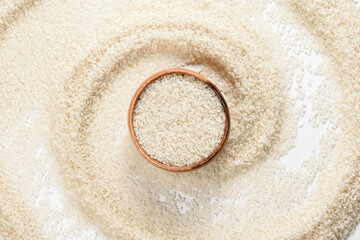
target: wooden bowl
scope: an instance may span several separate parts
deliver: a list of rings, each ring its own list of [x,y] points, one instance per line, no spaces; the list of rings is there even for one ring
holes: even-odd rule
[[[223,96],[218,88],[209,80],[204,76],[194,71],[186,69],[178,68],[173,68],[160,71],[154,74],[144,81],[139,87],[136,91],[130,103],[128,114],[128,125],[131,137],[137,148],[144,157],[152,164],[164,170],[175,172],[182,172],[191,171],[199,168],[205,165],[211,161],[214,157],[222,148],[229,134],[230,124],[230,119],[228,107]],[[156,80],[161,76],[175,73],[180,74],[184,74],[192,76],[206,84],[216,93],[220,100],[224,110],[225,116],[225,126],[224,133],[221,140],[219,144],[208,157],[200,161],[190,165],[184,166],[173,166],[167,165],[151,157],[142,147],[137,138],[134,130],[133,121],[133,117],[134,111],[137,101],[141,94],[144,89],[152,82]]]

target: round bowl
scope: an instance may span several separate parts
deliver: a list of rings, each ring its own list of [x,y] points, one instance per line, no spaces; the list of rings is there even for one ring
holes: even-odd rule
[[[216,155],[220,151],[224,145],[229,134],[230,124],[230,117],[228,107],[224,98],[219,89],[209,80],[204,76],[194,71],[186,69],[178,68],[173,68],[160,71],[152,75],[148,78],[139,86],[134,95],[130,103],[128,114],[128,124],[130,135],[133,141],[137,148],[147,161],[161,169],[174,172],[181,172],[192,171],[208,164]],[[175,74],[173,73],[188,75],[192,76],[206,84],[215,92],[220,100],[224,110],[225,116],[225,126],[224,133],[220,142],[217,147],[213,150],[209,156],[205,158],[200,161],[190,165],[182,166],[173,166],[167,165],[151,157],[142,147],[137,138],[134,130],[133,119],[134,110],[137,102],[143,90],[152,82],[156,80],[160,77],[169,74]]]

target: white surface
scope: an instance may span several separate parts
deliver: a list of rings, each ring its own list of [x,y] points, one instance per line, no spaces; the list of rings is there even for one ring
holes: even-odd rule
[[[305,92],[304,105],[306,106],[305,113],[299,120],[299,127],[296,140],[295,147],[292,149],[284,156],[279,160],[282,162],[290,169],[296,169],[301,170],[301,165],[303,161],[312,151],[316,151],[316,146],[319,138],[326,128],[326,124],[315,127],[308,121],[308,117],[312,114],[311,103],[311,94],[321,82],[325,78],[320,75],[315,75],[310,72],[305,70],[304,79],[301,84]],[[96,229],[91,228],[85,230],[83,235],[84,239],[106,239],[105,237],[98,233]],[[54,207],[62,207],[61,197],[58,191],[55,188],[52,196],[45,196],[50,198]],[[315,53],[314,53],[309,56],[304,56],[305,63],[316,65],[321,61],[321,57]],[[357,227],[347,240],[360,240],[360,222]],[[191,65],[186,68],[197,71],[201,71],[201,65]],[[311,85],[311,88],[308,83],[310,80],[317,83]],[[183,211],[187,211],[186,206],[180,206]],[[311,187],[312,188],[316,188],[316,182],[315,180]],[[160,201],[164,200],[162,195],[158,197]],[[360,2],[357,0],[357,6],[360,7]],[[70,240],[74,238],[66,238]],[[67,220],[71,222],[71,219]],[[294,82],[295,85],[298,84]]]
[[[351,236],[349,236],[348,240],[359,240],[360,238],[360,222],[357,226],[356,230],[354,232]]]

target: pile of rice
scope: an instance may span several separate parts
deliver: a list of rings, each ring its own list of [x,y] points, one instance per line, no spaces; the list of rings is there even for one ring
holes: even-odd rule
[[[225,131],[225,113],[221,101],[214,90],[208,85],[190,75],[173,73],[175,74],[167,74],[157,79],[151,83],[143,90],[136,103],[133,116],[133,123],[135,134],[142,148],[153,158],[167,165],[174,166],[186,166],[194,164],[210,156],[220,143]]]
[[[0,239],[287,239],[346,239],[360,219],[360,53],[360,12],[354,1],[268,0],[211,1],[203,0],[148,1],[144,0],[124,1],[57,1],[7,0],[0,3]],[[231,118],[229,139],[217,159],[198,171],[177,174],[146,165],[132,142],[127,130],[127,112],[132,95],[144,79],[159,70],[175,67],[192,68],[209,78],[226,96]]]

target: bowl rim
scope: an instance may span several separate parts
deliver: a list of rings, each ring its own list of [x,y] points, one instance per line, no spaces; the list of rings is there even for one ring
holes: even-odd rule
[[[192,70],[181,68],[173,68],[169,69],[165,69],[155,73],[149,77],[138,87],[133,96],[131,100],[128,112],[128,126],[131,138],[137,148],[143,157],[149,162],[155,166],[164,170],[174,172],[183,172],[192,171],[199,168],[204,166],[210,162],[218,153],[223,147],[228,137],[230,128],[230,116],[228,106],[223,96],[218,88],[208,79],[204,76],[199,73]],[[206,84],[216,93],[223,107],[225,115],[225,126],[224,133],[218,146],[211,152],[209,156],[205,158],[200,161],[190,165],[182,166],[173,166],[165,164],[153,158],[144,150],[139,142],[135,133],[133,122],[133,116],[135,107],[138,100],[140,96],[143,91],[148,85],[162,76],[175,73],[176,74],[183,74],[192,76]]]

